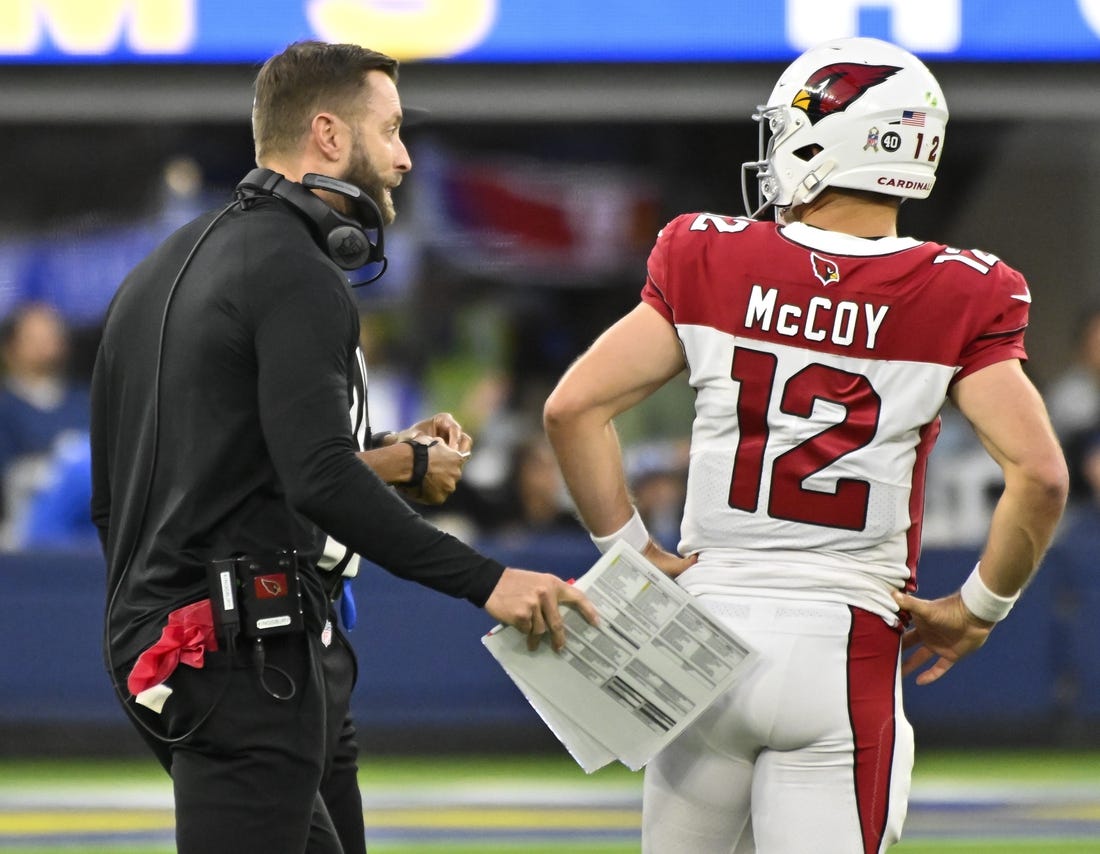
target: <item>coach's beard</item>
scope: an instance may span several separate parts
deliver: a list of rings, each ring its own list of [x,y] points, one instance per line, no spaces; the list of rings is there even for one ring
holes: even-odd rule
[[[390,188],[379,173],[375,170],[362,146],[356,142],[353,147],[349,164],[341,179],[356,186],[376,204],[381,213],[384,225],[389,225],[394,221],[396,214]]]

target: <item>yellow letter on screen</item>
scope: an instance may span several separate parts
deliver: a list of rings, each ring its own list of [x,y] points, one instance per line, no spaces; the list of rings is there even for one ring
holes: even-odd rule
[[[185,53],[194,41],[196,0],[3,0],[0,4],[0,53],[30,55],[43,48],[47,39],[61,52],[78,56],[106,55],[117,50],[122,42],[133,52],[143,54],[170,54]]]
[[[401,60],[445,57],[466,51],[476,46],[490,30],[495,20],[498,0],[310,0],[307,5],[307,18],[318,37],[325,41],[356,43],[387,53]]]

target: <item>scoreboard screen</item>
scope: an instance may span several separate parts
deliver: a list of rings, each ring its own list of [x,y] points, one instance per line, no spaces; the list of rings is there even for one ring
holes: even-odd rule
[[[1068,62],[1100,59],[1100,0],[766,0],[452,0],[4,0],[0,5],[0,64],[143,63],[257,63],[300,38],[359,43],[408,61],[489,63],[786,61],[825,38],[861,35],[889,39],[930,60],[970,62]]]

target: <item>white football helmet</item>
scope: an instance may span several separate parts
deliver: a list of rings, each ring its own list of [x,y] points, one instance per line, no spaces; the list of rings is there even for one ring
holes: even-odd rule
[[[801,54],[780,77],[765,106],[760,104],[752,118],[760,123],[760,160],[742,164],[742,181],[746,210],[754,217],[771,205],[779,209],[810,202],[827,187],[858,189],[905,197],[926,198],[931,191],[943,145],[948,112],[942,89],[926,66],[908,51],[887,42],[870,38],[845,38],[824,43]],[[754,169],[759,185],[759,203],[754,205],[749,201],[748,175]]]

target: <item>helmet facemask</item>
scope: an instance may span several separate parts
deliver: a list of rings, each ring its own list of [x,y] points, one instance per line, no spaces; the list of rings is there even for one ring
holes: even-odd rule
[[[759,105],[751,118],[759,124],[759,160],[742,163],[742,192],[746,211],[751,211],[750,216],[756,218],[769,208],[774,208],[778,219],[782,210],[794,204],[804,204],[816,197],[827,186],[825,178],[837,167],[834,159],[820,157],[822,150],[820,145],[811,142],[789,152],[787,156],[806,165],[797,169],[801,176],[798,187],[793,186],[790,180],[777,168],[777,150],[783,150],[787,140],[808,122],[805,116],[785,105],[780,104],[771,106]],[[754,210],[749,199],[748,182],[750,170],[754,170],[758,185],[758,199]]]

